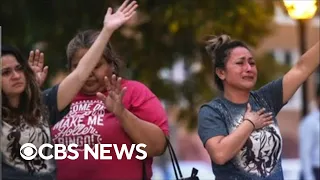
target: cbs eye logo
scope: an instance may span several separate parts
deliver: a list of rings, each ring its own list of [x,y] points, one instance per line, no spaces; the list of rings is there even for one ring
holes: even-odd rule
[[[31,160],[35,158],[37,154],[37,150],[36,146],[30,143],[26,143],[22,145],[20,149],[20,154],[23,159],[27,160]]]

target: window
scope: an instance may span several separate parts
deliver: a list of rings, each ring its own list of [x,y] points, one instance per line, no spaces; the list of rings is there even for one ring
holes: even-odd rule
[[[282,49],[278,48],[279,49],[273,49],[271,52],[271,53],[275,59],[279,64],[283,64],[287,65],[292,66],[299,60],[299,51],[297,50]],[[291,110],[297,110],[301,108],[302,102],[301,97],[302,99],[302,91],[300,87],[297,91],[286,105],[284,108],[284,109]]]
[[[277,62],[281,64],[285,64],[291,66],[297,62],[299,58],[299,52],[296,50],[280,49],[275,49],[271,51],[271,53]]]
[[[291,53],[290,51],[285,51],[284,54],[284,62],[286,65],[290,65],[291,67],[292,63],[291,65],[292,60]]]
[[[319,86],[320,86],[320,66],[315,74],[316,74],[316,85]]]

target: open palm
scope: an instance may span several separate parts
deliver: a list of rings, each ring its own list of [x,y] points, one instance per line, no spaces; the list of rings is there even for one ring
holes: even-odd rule
[[[47,76],[48,71],[48,67],[46,65],[44,68],[44,55],[42,52],[41,54],[39,50],[34,51],[36,52],[32,51],[31,51],[29,55],[28,62],[30,66],[34,73],[35,73],[37,82],[39,86],[42,86]]]
[[[136,2],[137,1],[134,1],[129,4],[128,5],[129,0],[126,0],[119,8],[116,12],[112,14],[112,8],[108,8],[107,12],[104,19],[104,26],[108,28],[108,29],[115,30],[125,23],[128,20],[135,14],[135,11],[138,6]]]
[[[114,113],[115,115],[119,115],[123,112],[124,108],[122,100],[123,100],[123,97],[126,91],[126,87],[122,88],[121,87],[121,77],[117,78],[116,77],[114,74],[111,79],[111,82],[106,76],[105,79],[105,83],[108,93],[107,97],[103,94],[99,92],[97,94],[98,98],[103,101],[107,110],[110,112]]]

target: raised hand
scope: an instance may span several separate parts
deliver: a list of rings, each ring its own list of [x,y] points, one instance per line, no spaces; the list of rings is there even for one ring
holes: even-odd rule
[[[263,127],[267,126],[273,123],[273,117],[271,112],[267,113],[266,111],[265,113],[265,108],[263,108],[256,112],[252,111],[251,106],[248,102],[247,107],[247,109],[244,115],[243,120],[248,120],[254,124],[255,129],[259,129]]]
[[[114,31],[122,25],[134,15],[136,11],[135,11],[138,6],[136,3],[136,1],[133,1],[129,4],[128,5],[129,0],[126,0],[113,15],[112,12],[112,8],[109,7],[105,16],[104,21],[104,27]]]
[[[45,66],[44,68],[44,54],[42,53],[37,49],[34,53],[34,51],[30,51],[29,58],[28,57],[28,62],[29,64],[36,76],[36,80],[37,80],[39,86],[42,86],[47,76],[48,70],[48,66]]]
[[[98,98],[102,100],[104,103],[108,111],[112,112],[113,113],[117,116],[121,114],[123,112],[124,108],[122,100],[126,90],[126,87],[122,88],[121,87],[121,77],[120,77],[116,79],[116,75],[113,75],[111,79],[111,82],[106,76],[105,79],[105,84],[108,92],[108,96],[106,96],[103,94],[99,92],[97,94]]]

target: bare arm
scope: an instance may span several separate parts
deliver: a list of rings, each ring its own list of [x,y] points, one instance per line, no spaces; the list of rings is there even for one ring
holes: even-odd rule
[[[224,164],[235,156],[241,149],[249,137],[253,129],[253,126],[248,121],[244,121],[238,128],[229,135],[227,136],[217,136],[209,139],[205,145],[205,147],[207,150],[212,160],[216,163],[222,165]]]
[[[109,8],[105,16],[104,25],[101,32],[93,44],[84,56],[83,56],[75,70],[62,81],[59,86],[57,98],[57,106],[59,111],[63,110],[72,100],[77,93],[78,93],[88,77],[101,58],[105,45],[107,44],[113,32],[133,16],[137,7],[135,0],[128,5],[128,0],[126,0],[119,8],[116,13],[112,14],[112,10],[113,9]]]
[[[244,121],[230,134],[226,136],[216,136],[211,138],[206,142],[205,146],[212,160],[216,163],[222,165],[224,164],[234,157],[241,149],[244,145],[251,134],[253,130],[263,128],[261,127],[267,126],[273,123],[273,121],[271,113],[264,113],[265,109],[264,108],[256,112],[252,111],[249,103],[244,116]]]
[[[114,74],[109,82],[108,77],[105,77],[105,81],[108,93],[107,96],[99,92],[97,94],[98,98],[103,101],[107,110],[111,112],[116,116],[125,132],[131,139],[135,143],[143,143],[147,145],[145,149],[149,157],[161,155],[165,151],[166,143],[166,139],[165,134],[159,126],[154,123],[141,119],[124,107],[123,102],[123,98],[126,91],[127,87],[121,87],[121,77],[117,78]],[[145,101],[141,104],[140,104],[135,108],[139,108],[139,111],[144,111],[144,114],[147,114],[148,118],[162,119],[166,117],[164,109],[160,109],[159,114],[155,112],[155,108],[162,108],[159,101],[153,101],[149,100]],[[147,96],[149,97],[146,93],[142,93],[141,96]],[[151,108],[150,104],[154,105]],[[143,103],[143,107],[141,107]],[[154,112],[154,114],[151,113]]]
[[[283,103],[286,103],[294,94],[297,90],[303,83],[303,82],[307,80],[310,75],[314,72],[319,65],[320,60],[319,51],[319,42],[310,49],[304,54],[302,56],[296,65],[293,67],[291,69],[288,73],[286,73],[283,79]]]
[[[120,121],[125,132],[127,133],[134,143],[143,143],[147,145],[145,149],[149,157],[161,155],[164,151],[166,146],[166,141],[164,132],[156,125],[146,121],[140,119],[126,109],[117,117]]]
[[[57,96],[57,106],[59,111],[63,110],[72,100],[74,97],[79,91],[84,84],[86,80],[89,76],[91,72],[97,64],[101,58],[102,53],[106,43],[107,43],[110,37],[111,37],[112,31],[111,31],[104,27],[101,32],[100,34],[92,46],[80,61],[76,69],[73,71],[60,83]]]

